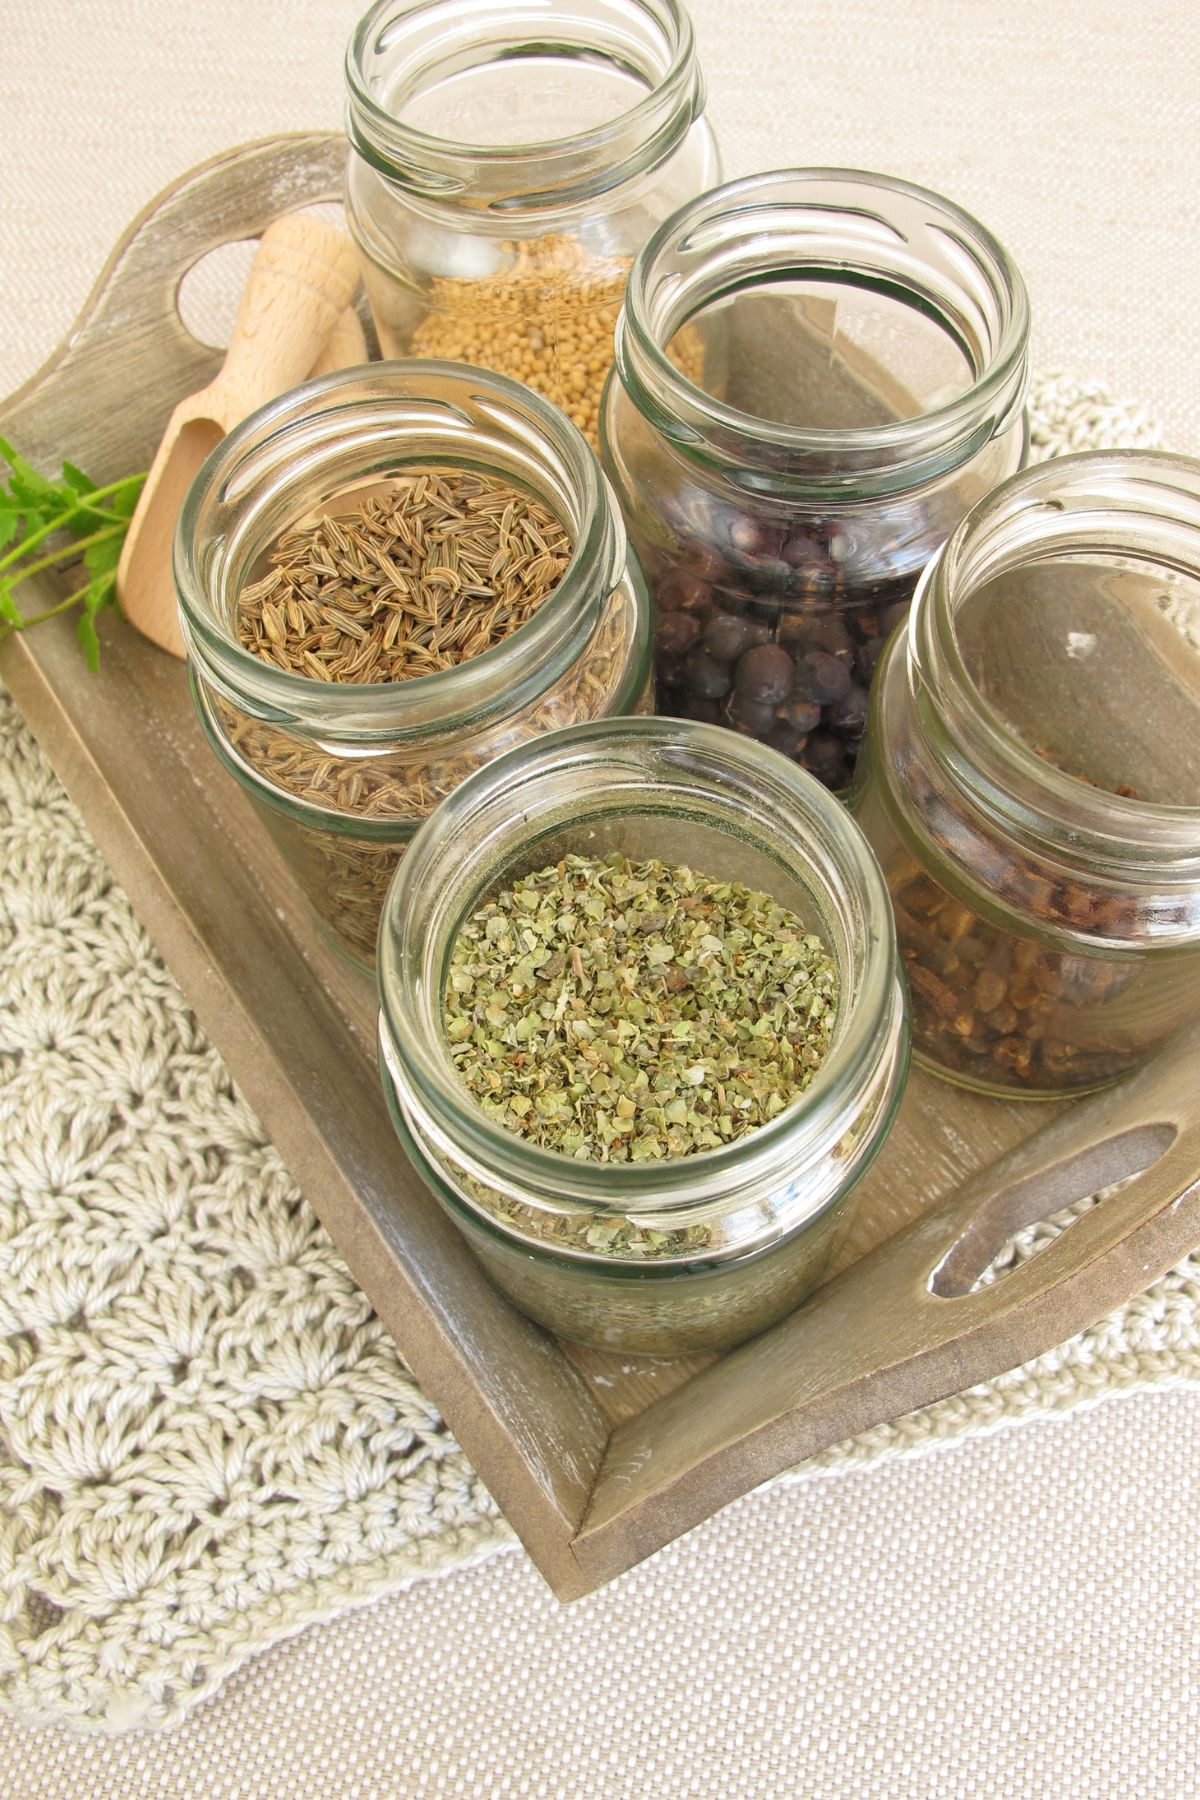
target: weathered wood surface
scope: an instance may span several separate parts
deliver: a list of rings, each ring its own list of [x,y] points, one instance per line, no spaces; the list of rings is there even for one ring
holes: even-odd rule
[[[371,987],[328,952],[243,796],[213,763],[194,718],[181,666],[113,617],[103,622],[103,675],[84,676],[69,621],[60,621],[4,645],[0,670],[204,1025],[414,1371],[438,1404],[554,1590],[567,1599],[596,1587],[761,1480],[830,1441],[999,1371],[1080,1329],[1144,1285],[1200,1240],[1195,1188],[1200,1145],[1183,1115],[1198,1086],[1194,1047],[1112,1094],[1067,1110],[981,1101],[916,1072],[891,1139],[861,1189],[843,1262],[851,1271],[773,1332],[722,1359],[669,1364],[561,1347],[497,1295],[396,1147],[375,1078]],[[188,176],[145,212],[116,251],[66,345],[0,412],[2,428],[32,460],[55,466],[64,452],[105,480],[145,466],[177,398],[203,385],[221,358],[189,337],[175,309],[183,273],[212,247],[259,233],[278,213],[338,195],[344,150],[339,138],[311,134],[243,148]],[[986,1248],[971,1220],[988,1218],[987,1243],[1005,1222],[987,1195],[1019,1189],[1021,1216],[1034,1220],[1062,1204],[1065,1191],[1128,1170],[1128,1153],[1166,1143],[1154,1126],[1179,1133],[1152,1168],[1028,1266],[982,1298],[930,1296],[928,1270],[958,1242],[970,1245],[942,1268],[951,1284]],[[1141,1133],[1071,1180],[1063,1171],[1077,1137],[1112,1139],[1119,1118]],[[963,1181],[1044,1126],[1047,1132],[974,1184]]]
[[[1111,1090],[1071,1107],[836,1278],[795,1314],[615,1430],[574,1550],[594,1582],[606,1581],[763,1479],[835,1442],[983,1380],[1048,1349],[1122,1303],[1179,1260],[1200,1238],[1200,1027],[1194,1027],[1144,1070]],[[1038,1254],[982,1286],[977,1281],[1014,1233],[1117,1182],[1127,1184],[1085,1212]]]

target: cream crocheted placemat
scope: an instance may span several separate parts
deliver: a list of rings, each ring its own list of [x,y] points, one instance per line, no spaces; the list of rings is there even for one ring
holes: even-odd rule
[[[0,1649],[0,1700],[22,1720],[112,1731],[178,1721],[252,1654],[307,1624],[512,1545],[512,1535],[430,1402],[423,1396],[203,1035],[10,702],[0,693]],[[919,1450],[1149,1384],[1200,1380],[1200,1259],[1191,1259],[1096,1328],[1028,1366],[828,1451],[785,1481]],[[1034,453],[1156,442],[1150,423],[1094,386],[1054,376],[1036,386]],[[1013,1253],[1028,1256],[1056,1227],[1025,1233]]]

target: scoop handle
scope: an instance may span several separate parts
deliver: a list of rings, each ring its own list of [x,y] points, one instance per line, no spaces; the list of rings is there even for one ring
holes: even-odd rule
[[[366,363],[370,358],[364,328],[354,307],[347,307],[339,316],[327,341],[310,372],[313,377],[329,374]]]
[[[323,350],[341,313],[350,305],[360,275],[353,245],[345,234],[315,216],[291,213],[274,221],[263,233],[238,312],[224,365],[206,392],[204,410],[227,431],[262,404],[306,379]]]

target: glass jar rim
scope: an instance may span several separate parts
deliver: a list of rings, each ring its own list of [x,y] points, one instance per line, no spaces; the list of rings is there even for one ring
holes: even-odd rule
[[[471,775],[421,824],[392,880],[381,917],[377,963],[381,1047],[391,1075],[420,1108],[422,1131],[490,1173],[519,1184],[535,1180],[541,1190],[602,1213],[665,1217],[720,1199],[735,1172],[739,1186],[792,1172],[801,1156],[830,1148],[845,1131],[846,1091],[856,1092],[878,1065],[884,1041],[895,1028],[890,1009],[899,985],[894,926],[884,878],[867,840],[847,810],[821,783],[767,747],[718,727],[663,717],[606,718],[552,732],[510,751]],[[537,820],[537,787],[591,749],[611,763],[614,773],[660,751],[686,776],[688,768],[752,785],[763,811],[796,827],[797,860],[818,850],[852,887],[867,928],[851,1011],[840,1016],[832,1045],[809,1087],[784,1112],[732,1143],[684,1157],[639,1163],[599,1163],[538,1146],[492,1122],[458,1079],[443,1047],[440,1027],[445,967],[433,972],[436,994],[417,968],[422,944],[412,940],[423,897],[446,891],[435,867],[440,849],[458,839],[461,816],[506,808],[514,818]],[[479,897],[461,872],[460,881],[468,891],[457,924]],[[422,1007],[437,1009],[434,1029]],[[658,1191],[651,1201],[644,1194],[650,1183]]]
[[[545,188],[550,201],[577,197],[557,191],[581,159],[591,159],[605,149],[622,151],[599,182],[579,186],[579,194],[622,183],[628,175],[634,145],[642,149],[641,167],[655,166],[669,155],[704,109],[704,80],[696,60],[693,26],[680,0],[627,0],[641,13],[652,16],[665,35],[669,59],[645,94],[610,120],[576,133],[524,143],[460,143],[405,123],[377,100],[365,70],[371,46],[387,16],[437,5],[438,0],[377,0],[355,26],[346,50],[345,71],[348,93],[347,132],[354,150],[383,175],[435,198],[466,199],[481,167],[502,170],[529,164],[533,186]],[[504,14],[503,0],[496,0],[495,12]],[[654,146],[654,156],[644,159],[647,146]]]
[[[749,459],[775,470],[840,456],[854,465],[856,483],[875,474],[887,491],[920,485],[964,461],[1021,412],[1028,379],[1029,302],[1023,278],[1000,241],[965,209],[931,190],[891,176],[847,168],[810,166],[759,173],[726,183],[681,206],[649,238],[633,262],[615,335],[615,371],[634,405],[677,445]],[[763,201],[779,215],[787,209],[830,212],[819,191],[836,182],[860,189],[859,215],[889,196],[916,202],[936,215],[938,229],[969,249],[1002,309],[1001,333],[984,366],[960,394],[914,417],[871,426],[813,427],[771,420],[728,404],[688,379],[666,354],[670,339],[697,307],[678,317],[671,312],[669,332],[654,330],[653,315],[658,265],[703,226]],[[719,285],[700,300],[706,305],[728,290]],[[837,474],[829,485],[844,485],[847,477]],[[810,200],[794,190],[812,188]],[[761,231],[754,241],[761,254]]]
[[[1200,460],[1159,450],[1086,451],[1050,459],[1019,472],[992,490],[962,520],[922,574],[905,627],[906,680],[914,702],[924,686],[932,703],[921,709],[922,722],[977,804],[1030,842],[1053,843],[1067,833],[1077,852],[1115,873],[1168,859],[1185,874],[1200,865],[1200,807],[1135,799],[1089,785],[1040,756],[986,700],[970,670],[958,638],[954,616],[961,600],[991,576],[1063,551],[1135,554],[1123,536],[1135,521],[1178,529],[1195,539],[1192,570],[1200,581]],[[1138,547],[1138,560],[1170,566],[1170,558]],[[966,726],[970,752],[960,750]]]
[[[500,706],[557,677],[573,658],[577,634],[596,608],[619,584],[628,559],[624,527],[597,459],[577,427],[557,408],[513,378],[465,364],[409,359],[371,363],[313,379],[260,407],[225,437],[206,460],[185,498],[174,538],[173,567],[185,644],[207,679],[228,701],[278,722],[305,722],[318,732],[334,699],[339,707],[338,734],[367,741],[385,736],[399,745],[411,737],[427,738],[432,728],[449,734],[467,718],[478,719],[480,689],[496,689]],[[316,457],[324,440],[312,438],[319,418],[353,407],[448,404],[430,391],[435,385],[508,408],[513,419],[526,414],[532,425],[522,439],[528,447],[536,432],[570,479],[577,519],[562,521],[573,534],[571,559],[561,579],[531,619],[496,645],[452,668],[400,682],[335,684],[279,668],[245,649],[211,597],[207,552],[215,531],[211,512],[224,502],[230,485],[264,460],[273,468],[288,467],[303,450]],[[433,443],[414,460],[436,467],[439,453]],[[351,711],[359,725],[348,730],[344,716]],[[462,460],[447,450],[447,463]]]
[[[262,803],[289,820],[311,829],[370,843],[391,844],[408,841],[429,813],[394,815],[384,814],[360,814],[309,798],[272,779],[237,747],[217,713],[214,689],[201,680],[190,662],[188,670],[190,694],[206,741],[222,766]],[[649,650],[645,658],[630,661],[620,685],[614,692],[609,710],[616,716],[634,708],[645,690],[648,674]],[[422,744],[434,745],[432,740],[422,736]],[[626,581],[634,581],[632,569]]]

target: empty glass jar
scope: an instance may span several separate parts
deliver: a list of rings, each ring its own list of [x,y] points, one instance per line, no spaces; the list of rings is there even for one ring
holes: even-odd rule
[[[904,612],[920,570],[973,503],[1025,460],[1028,311],[1024,284],[1002,246],[967,213],[930,192],[882,176],[816,168],[761,175],[728,184],[680,209],[649,241],[634,263],[616,339],[616,366],[602,413],[603,456],[656,602],[658,705],[663,712],[724,724],[773,746],[837,789],[846,783],[865,727],[869,683],[884,638]]]
[[[561,0],[551,8],[536,0],[379,0],[357,27],[347,53],[349,160],[346,204],[384,354],[470,362],[517,377],[563,408],[594,443],[599,395],[612,358],[612,334],[631,259],[657,223],[720,177],[715,145],[703,114],[704,92],[688,17],[675,0]]]
[[[537,732],[642,705],[649,681],[648,607],[640,577],[627,560],[625,534],[593,453],[564,415],[515,382],[478,370],[420,362],[373,365],[313,381],[259,410],[227,437],[205,466],[185,502],[176,539],[175,572],[195,702],[210,745],[255,803],[333,943],[361,967],[372,968],[379,914],[389,878],[421,819],[472,770]],[[284,670],[243,648],[237,629],[239,594],[263,573],[264,556],[280,535],[325,514],[348,513],[396,476],[456,468],[499,477],[538,497],[566,528],[575,548],[566,571],[534,616],[493,648],[440,672],[388,683],[341,683]]]
[[[915,1049],[922,1059],[966,1086],[1007,1095],[1071,1094],[1102,1085],[1138,1064],[1200,1006],[1200,462],[1148,452],[1102,452],[1057,459],[1015,477],[977,507],[952,536],[919,587],[907,628],[890,642],[880,666],[854,808],[885,869],[910,986]]]
[[[825,1274],[849,1223],[854,1187],[886,1137],[899,1102],[907,1066],[907,1030],[890,907],[878,867],[848,812],[808,776],[757,746],[704,726],[655,718],[609,720],[552,734],[512,752],[466,780],[418,833],[389,893],[380,930],[381,1055],[385,1091],[404,1148],[495,1281],[520,1308],[556,1332],[593,1345],[665,1356],[724,1346],[758,1332],[795,1306]],[[809,1089],[768,1123],[719,1148],[667,1160],[596,1162],[541,1147],[495,1123],[460,1082],[449,1052],[443,1011],[451,953],[462,924],[491,894],[569,854],[600,856],[616,851],[634,861],[655,858],[767,893],[820,934],[836,961],[839,989],[831,1046]]]

